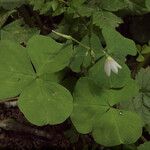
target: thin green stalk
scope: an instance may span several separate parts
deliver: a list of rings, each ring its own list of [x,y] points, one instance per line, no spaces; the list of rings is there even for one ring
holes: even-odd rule
[[[95,50],[90,48],[90,47],[80,42],[74,38],[72,36],[63,34],[55,31],[53,30],[51,31],[56,34],[57,34],[57,35],[69,40],[71,40],[77,43],[81,46],[89,51],[90,49],[91,54],[93,55],[95,55],[91,53],[94,53]],[[104,50],[102,50],[105,55],[108,55],[106,51]]]
[[[88,50],[90,50],[90,47],[87,46],[80,42],[74,38],[72,36],[63,34],[55,31],[53,29],[52,32],[66,39],[71,40],[77,43],[83,47]]]

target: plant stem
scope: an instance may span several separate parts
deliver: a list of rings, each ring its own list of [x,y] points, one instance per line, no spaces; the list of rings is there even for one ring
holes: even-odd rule
[[[52,32],[66,39],[71,40],[77,43],[83,47],[88,50],[90,50],[90,47],[87,46],[80,42],[74,38],[72,36],[63,34],[55,31],[53,29]]]
[[[72,41],[76,42],[77,43],[83,47],[88,50],[92,49],[91,48],[80,42],[74,38],[72,36]]]
[[[88,50],[89,52],[89,49],[91,53],[94,53],[95,50],[90,48],[90,47],[80,42],[74,38],[72,36],[63,34],[55,31],[53,29],[52,32],[66,39],[71,40],[77,43],[81,46]],[[106,51],[104,50],[102,50],[105,55],[108,55]]]

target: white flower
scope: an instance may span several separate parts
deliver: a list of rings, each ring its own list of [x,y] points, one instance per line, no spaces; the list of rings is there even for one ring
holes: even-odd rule
[[[111,75],[111,71],[117,74],[118,74],[118,68],[121,69],[122,68],[112,57],[108,56],[105,62],[104,68],[104,72],[105,71],[107,76],[110,76]]]

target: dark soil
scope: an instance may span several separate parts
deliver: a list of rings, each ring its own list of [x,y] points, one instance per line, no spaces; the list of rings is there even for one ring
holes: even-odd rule
[[[58,126],[48,126],[38,127],[31,124],[27,121],[23,115],[19,110],[17,107],[11,107],[9,108],[4,105],[4,103],[0,103],[0,149],[4,149],[21,150],[41,149],[45,149],[43,150],[50,149],[68,149],[70,146],[68,140],[64,135],[64,133],[63,132],[70,126],[66,123],[62,124]]]

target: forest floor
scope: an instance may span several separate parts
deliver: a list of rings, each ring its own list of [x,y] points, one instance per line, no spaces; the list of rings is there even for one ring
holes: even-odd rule
[[[27,149],[25,150],[38,149],[45,149],[43,150],[50,149],[61,149],[65,148],[70,147],[68,140],[64,135],[63,132],[70,126],[66,123],[62,124],[58,126],[45,126],[41,127],[35,126],[31,124],[27,121],[23,115],[19,110],[17,106],[14,107],[5,105],[5,103],[0,103],[0,149],[5,149],[22,150]]]

